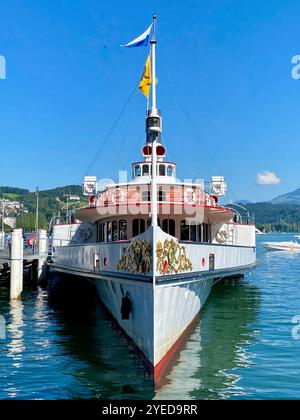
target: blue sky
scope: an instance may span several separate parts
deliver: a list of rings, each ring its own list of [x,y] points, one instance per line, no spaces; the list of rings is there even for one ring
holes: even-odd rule
[[[154,10],[158,15],[158,104],[164,116],[164,140],[170,159],[176,161],[180,178],[209,178],[222,172],[230,185],[229,199],[248,199],[254,201],[268,199],[300,187],[299,143],[300,123],[299,115],[300,95],[300,81],[291,78],[292,56],[300,54],[299,27],[300,2],[272,0],[259,1],[169,0],[145,2],[136,1],[62,0],[10,0],[1,3],[0,40],[0,54],[6,58],[7,78],[0,81],[0,185],[18,186],[34,189],[38,184],[42,189],[74,183],[80,183],[82,178],[141,75],[147,52],[145,48],[122,49],[119,44],[128,42],[143,32],[149,26]],[[144,142],[145,97],[136,92],[90,172],[100,178],[117,177],[118,170],[128,169],[131,162],[140,158],[140,150]],[[275,185],[256,185],[257,174],[265,171],[274,172],[281,182]],[[182,105],[188,114],[201,138],[196,136],[183,110]]]

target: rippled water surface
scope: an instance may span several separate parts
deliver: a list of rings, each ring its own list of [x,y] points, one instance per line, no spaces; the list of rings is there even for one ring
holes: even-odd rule
[[[154,390],[146,372],[133,351],[100,305],[92,287],[76,278],[60,279],[52,275],[47,286],[35,288],[27,286],[21,302],[9,303],[7,285],[0,280],[0,314],[6,321],[6,339],[0,339],[0,399],[72,399],[76,398],[135,399],[187,399],[300,398],[300,331],[297,327],[295,316],[300,315],[300,255],[280,252],[264,252],[259,243],[266,240],[291,240],[291,235],[265,235],[258,238],[258,255],[260,265],[239,282],[225,281],[215,287],[198,320],[190,332],[181,350],[174,358],[173,365],[158,389]]]

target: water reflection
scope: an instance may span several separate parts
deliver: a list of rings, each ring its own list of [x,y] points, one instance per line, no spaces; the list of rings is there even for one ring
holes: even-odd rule
[[[174,363],[161,384],[155,391],[139,359],[99,304],[93,287],[89,287],[87,281],[76,278],[63,278],[51,277],[47,287],[27,288],[22,295],[22,301],[9,304],[9,289],[6,283],[0,281],[0,313],[5,319],[7,328],[5,340],[0,340],[0,399],[10,398],[35,399],[104,398],[110,399],[169,398],[179,399],[238,398],[299,398],[300,354],[300,341],[292,338],[293,317],[300,314],[300,296],[299,281],[300,273],[299,254],[267,253],[259,245],[257,254],[262,263],[244,280],[235,285],[228,282],[215,287],[200,317],[191,330],[182,349],[173,359]],[[289,240],[293,237],[272,235],[268,240]]]
[[[38,287],[24,292],[23,300],[10,303],[5,299],[0,301],[0,312],[4,314],[7,321],[7,338],[0,346],[0,398],[49,399],[73,399],[77,398],[96,399],[182,399],[225,398],[241,395],[246,391],[240,386],[240,373],[252,364],[251,344],[257,335],[254,325],[260,305],[260,293],[258,288],[243,281],[236,285],[222,284],[215,287],[204,309],[186,339],[184,346],[174,357],[173,364],[158,389],[154,390],[152,380],[148,377],[143,365],[118,329],[99,303],[94,287],[90,286],[87,281],[76,278],[59,278],[54,275],[50,279],[47,288]]]
[[[240,376],[234,371],[238,368],[245,368],[251,365],[253,356],[248,347],[255,338],[257,333],[252,325],[256,319],[260,303],[260,292],[256,287],[244,281],[235,284],[228,282],[215,286],[207,304],[187,337],[183,346],[174,357],[173,365],[154,393],[152,386],[152,381],[148,378],[143,366],[113,322],[99,304],[93,288],[83,288],[81,282],[68,279],[55,283],[49,297],[49,302],[59,319],[59,323],[64,326],[58,333],[61,338],[60,344],[71,358],[79,358],[83,362],[78,369],[74,369],[73,384],[70,390],[73,397],[121,399],[126,398],[136,399],[140,398],[171,399],[227,398],[233,395],[241,395],[243,391],[239,386]]]
[[[72,384],[68,389],[72,398],[131,399],[151,399],[153,395],[153,385],[141,362],[113,321],[102,307],[97,297],[93,285],[89,288],[85,280],[68,278],[53,282],[49,295],[49,305],[54,311],[62,327],[57,333],[60,338],[60,344],[63,348],[64,353],[74,360],[79,359],[80,363],[73,365]]]
[[[258,289],[244,281],[235,284],[228,282],[215,286],[211,295],[200,316],[199,321],[188,338],[185,345],[177,356],[177,362],[155,392],[155,399],[192,399],[215,398],[228,398],[233,395],[239,395],[244,392],[239,386],[240,375],[235,371],[239,368],[246,368],[252,364],[253,357],[248,346],[255,340],[257,333],[254,328],[253,324],[256,320],[260,304],[260,293]]]
[[[23,305],[24,304],[20,301],[15,300],[10,302],[9,321],[7,325],[7,331],[6,335],[7,339],[7,357],[12,369],[11,376],[17,376],[20,370],[23,366],[23,355],[25,350],[24,335]],[[6,392],[7,392],[9,398],[16,398],[18,389],[14,384],[14,382],[7,384]]]

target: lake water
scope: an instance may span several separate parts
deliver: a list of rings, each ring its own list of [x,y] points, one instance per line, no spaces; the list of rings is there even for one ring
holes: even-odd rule
[[[283,399],[300,398],[300,330],[297,326],[295,316],[300,315],[300,255],[280,252],[265,252],[259,244],[264,240],[291,240],[293,235],[265,235],[258,237],[258,257],[260,265],[238,282],[228,281],[218,284],[214,289],[181,350],[174,359],[174,364],[159,389],[153,390],[151,382],[138,358],[100,305],[92,287],[76,278],[62,280],[52,275],[47,286],[35,288],[27,286],[21,302],[9,303],[7,285],[0,281],[0,314],[6,321],[6,339],[0,338],[0,399],[73,399],[77,398],[120,399],[260,399],[279,398]]]

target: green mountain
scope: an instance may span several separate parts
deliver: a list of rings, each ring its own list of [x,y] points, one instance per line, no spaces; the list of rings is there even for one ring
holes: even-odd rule
[[[288,193],[277,197],[272,200],[271,201],[272,204],[289,204],[300,205],[300,188],[299,188],[294,191]]]
[[[255,219],[256,226],[261,230],[265,231],[286,232],[300,232],[300,206],[293,204],[272,204],[272,202],[263,202],[259,203],[249,203],[244,206],[249,210],[251,215],[254,215]]]
[[[69,185],[67,186],[46,190],[41,190],[39,193],[39,221],[40,227],[46,228],[51,218],[55,215],[67,204],[67,200],[66,196],[69,195],[78,196],[80,199],[80,203],[83,205],[86,200],[82,194],[82,188],[78,185]],[[32,229],[35,225],[36,199],[36,193],[25,189],[3,186],[5,187],[0,187],[0,197],[4,196],[4,198],[20,202],[29,213],[24,212],[17,217],[17,226],[21,226],[27,229]],[[74,202],[70,200],[70,208],[74,206]]]

